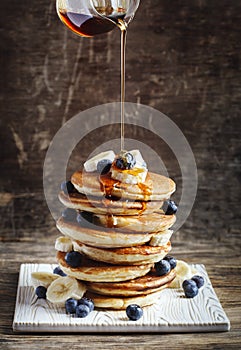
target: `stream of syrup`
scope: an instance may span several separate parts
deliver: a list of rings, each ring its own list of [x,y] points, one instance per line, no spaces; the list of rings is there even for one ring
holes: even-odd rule
[[[125,150],[124,143],[124,135],[125,115],[125,59],[126,45],[127,27],[124,21],[119,19],[118,21],[119,25],[118,25],[121,31],[121,146],[121,151]]]

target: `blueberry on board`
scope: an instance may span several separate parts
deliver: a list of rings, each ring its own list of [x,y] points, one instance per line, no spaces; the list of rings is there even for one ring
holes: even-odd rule
[[[94,303],[91,299],[84,297],[83,297],[79,300],[78,301],[78,305],[85,305],[89,307],[90,311],[90,312],[94,310]]]
[[[81,265],[82,260],[82,256],[79,252],[75,251],[72,251],[68,252],[65,256],[65,260],[68,265],[74,268],[82,266]]]
[[[198,293],[198,288],[196,282],[192,280],[184,280],[182,285],[184,292],[184,293],[187,298],[191,298],[195,297]]]
[[[167,215],[172,215],[176,213],[178,209],[178,207],[174,201],[170,200],[166,201],[165,201],[163,205],[163,210],[166,216]]]
[[[47,288],[43,286],[39,286],[35,289],[35,293],[39,299],[46,299],[46,296]]]
[[[164,257],[164,260],[168,261],[171,267],[171,269],[175,268],[177,263],[175,258],[169,255],[168,255]]]
[[[74,192],[75,190],[75,188],[71,182],[71,181],[65,181],[61,183],[61,190],[66,194],[70,194]]]
[[[101,174],[107,174],[109,171],[111,167],[112,163],[112,161],[108,159],[104,159],[100,160],[97,164],[97,172]]]
[[[76,210],[70,208],[66,208],[62,213],[62,217],[67,221],[73,222],[76,221],[76,214],[77,216]]]
[[[128,305],[126,309],[126,313],[129,319],[133,321],[136,321],[140,319],[143,315],[143,310],[139,305],[135,304],[132,304]]]
[[[75,315],[77,315],[75,316],[79,318],[83,318],[87,316],[88,316],[88,315],[90,312],[90,310],[88,306],[84,304],[79,304],[81,305],[77,305]]]
[[[67,276],[58,265],[53,271],[53,273],[58,275],[63,276],[61,277]]]
[[[116,159],[116,164],[115,162],[116,167],[122,170],[131,169],[135,166],[136,162],[136,161],[132,154],[128,152],[125,153]]]
[[[69,314],[75,314],[77,305],[78,305],[77,300],[73,298],[70,298],[66,300],[65,305],[66,313]]]
[[[195,281],[198,288],[198,289],[202,287],[204,284],[204,279],[203,277],[198,275],[194,275],[191,279],[191,280]]]
[[[159,276],[163,276],[169,273],[171,269],[171,265],[170,264],[168,261],[163,259],[164,260],[160,260],[160,261],[155,263],[155,267],[157,275]]]

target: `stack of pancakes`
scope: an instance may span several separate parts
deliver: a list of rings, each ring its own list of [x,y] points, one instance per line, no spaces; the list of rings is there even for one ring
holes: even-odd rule
[[[75,189],[70,194],[63,191],[59,192],[59,199],[66,207],[75,210],[78,220],[61,217],[57,222],[57,227],[60,232],[72,240],[72,249],[79,252],[84,256],[80,267],[72,267],[68,265],[65,259],[66,252],[57,251],[57,260],[62,270],[69,276],[85,282],[87,290],[86,296],[92,299],[97,307],[116,309],[124,309],[128,305],[134,303],[144,306],[155,303],[159,297],[161,290],[168,286],[175,277],[175,271],[171,270],[169,274],[162,276],[158,276],[154,264],[164,258],[171,249],[170,238],[172,234],[170,227],[175,223],[175,215],[165,215],[162,209],[163,202],[168,199],[175,190],[175,183],[169,178],[149,172],[144,183],[132,184],[123,183],[111,178],[111,173],[103,174],[97,172],[86,172],[84,170],[75,172],[70,179]]]

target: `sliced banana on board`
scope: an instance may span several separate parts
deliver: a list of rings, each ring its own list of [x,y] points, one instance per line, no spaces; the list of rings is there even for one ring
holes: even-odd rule
[[[69,277],[61,277],[51,283],[47,290],[46,296],[49,301],[55,303],[60,303],[65,301],[72,296],[77,289],[78,288],[78,284],[76,280],[76,279]]]
[[[41,285],[47,288],[48,288],[51,283],[60,277],[59,275],[48,272],[32,272],[31,276],[35,286]]]
[[[175,268],[176,274],[176,276],[169,286],[171,288],[182,288],[182,284],[184,280],[189,279],[191,279],[194,274],[192,269],[186,262],[181,260],[177,260],[177,264]]]
[[[72,241],[70,238],[63,236],[61,236],[57,238],[55,242],[55,249],[59,251],[65,252],[69,252],[73,250],[73,246]]]

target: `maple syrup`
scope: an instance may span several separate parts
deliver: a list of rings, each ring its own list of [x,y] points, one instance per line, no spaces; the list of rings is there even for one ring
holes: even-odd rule
[[[75,12],[59,10],[59,16],[63,23],[70,29],[77,34],[86,37],[91,37],[100,34],[106,33],[113,30],[118,24],[118,22],[124,18],[125,14],[118,14],[114,16],[109,16],[105,18],[104,17],[88,15]]]
[[[101,184],[101,189],[105,196],[105,198],[112,200],[118,200],[121,198],[113,198],[113,190],[115,186],[116,183],[120,183],[119,182],[118,180],[114,180],[111,176],[110,172],[106,174],[102,174],[99,176],[100,186]]]

